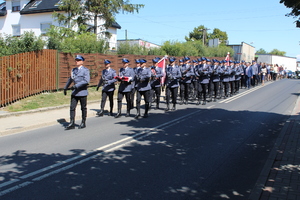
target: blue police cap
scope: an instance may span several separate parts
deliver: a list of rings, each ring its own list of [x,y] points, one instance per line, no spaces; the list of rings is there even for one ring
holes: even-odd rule
[[[140,60],[139,59],[135,59],[135,63],[140,63]]]
[[[155,57],[155,59],[160,60],[160,57]]]
[[[180,59],[179,62],[184,62],[184,60],[182,59]]]
[[[236,61],[236,64],[240,64],[240,62],[238,61]]]
[[[156,63],[160,60],[157,58],[156,58],[151,60],[155,63]]]
[[[124,58],[122,60],[123,63],[129,63],[130,61],[128,59]]]
[[[177,58],[171,57],[169,59],[170,62],[174,62],[176,59]]]
[[[246,61],[243,60],[240,62],[244,63]]]
[[[140,63],[146,63],[147,61],[148,60],[142,59],[140,59]]]
[[[201,57],[202,62],[203,61],[204,61],[208,60],[204,57]]]
[[[210,59],[206,59],[207,62],[211,62],[211,60]]]
[[[190,58],[186,56],[184,58],[185,62],[186,61],[190,60]]]
[[[197,58],[197,61],[200,62],[203,60],[201,58]]]
[[[75,60],[80,60],[84,61],[85,60],[83,56],[79,55],[76,55]]]
[[[229,60],[229,63],[233,63],[233,61],[231,60]]]
[[[252,64],[254,62],[256,62],[256,60],[252,60]]]
[[[104,64],[110,64],[112,62],[109,60],[105,59],[104,62]]]

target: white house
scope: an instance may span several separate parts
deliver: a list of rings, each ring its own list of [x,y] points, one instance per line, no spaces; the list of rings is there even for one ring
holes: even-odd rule
[[[53,11],[60,12],[58,7],[60,6],[61,0],[6,0],[6,2],[0,4],[0,33],[7,34],[15,36],[19,36],[27,31],[32,31],[38,36],[42,34],[46,33],[47,29],[52,25],[59,26],[58,22],[52,17]],[[117,29],[121,29],[121,27],[118,23],[114,23],[107,31],[111,33],[111,37],[107,39],[109,43],[111,49],[116,48],[117,44]]]

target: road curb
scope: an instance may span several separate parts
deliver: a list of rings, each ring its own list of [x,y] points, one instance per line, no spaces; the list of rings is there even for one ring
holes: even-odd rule
[[[296,117],[296,114],[300,112],[300,96],[298,95],[296,103],[294,108],[291,114],[287,120],[286,121],[274,145],[273,149],[272,149],[268,158],[263,168],[255,185],[249,197],[249,200],[259,200],[269,176],[272,167],[274,163],[279,149],[286,134],[288,129],[293,122]]]

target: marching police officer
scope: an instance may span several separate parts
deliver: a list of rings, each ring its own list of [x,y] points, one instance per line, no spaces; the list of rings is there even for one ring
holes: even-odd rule
[[[134,107],[134,98],[136,91],[136,77],[137,71],[140,67],[140,61],[139,59],[135,59],[136,67],[133,68],[134,74],[135,76],[132,82],[133,85],[130,97],[131,101],[131,109],[135,108]]]
[[[181,72],[180,87],[180,99],[181,97],[180,105],[184,104],[182,103],[186,104],[188,103],[189,93],[190,86],[192,78],[193,75],[194,77],[193,66],[190,62],[190,58],[188,57],[184,57],[184,63],[180,68]]]
[[[224,72],[223,71],[220,66],[220,61],[216,60],[214,60],[214,64],[211,69],[212,69],[211,77],[210,78],[212,82],[212,89],[210,90],[214,91],[214,96],[213,101],[215,102],[218,97],[220,94],[219,95],[220,85],[220,74]]]
[[[241,66],[240,67],[240,63],[238,60],[236,63],[235,70],[236,68],[235,81],[235,93],[239,93],[239,89],[241,84],[240,81],[241,83],[241,77],[243,73],[243,70]]]
[[[163,75],[162,68],[161,68],[158,66],[159,58],[156,58],[152,60],[154,65],[151,68],[151,76],[150,83],[151,87],[150,94],[150,107],[148,108],[151,108],[152,99],[155,94],[156,97],[155,99],[156,103],[156,109],[159,109],[160,98],[161,94],[161,77],[163,77]]]
[[[170,58],[169,59],[169,64],[166,69],[166,83],[165,81],[166,87],[166,107],[165,111],[169,111],[170,109],[169,105],[171,96],[172,100],[173,105],[172,110],[176,110],[176,103],[178,92],[179,83],[178,80],[179,79],[181,78],[181,74],[180,69],[175,63],[176,58],[172,57]]]
[[[129,67],[129,60],[125,58],[122,59],[123,66],[119,71],[119,76],[116,77],[117,79],[120,83],[118,91],[118,95],[117,99],[118,105],[118,110],[116,116],[115,114],[115,118],[117,118],[121,117],[122,100],[125,95],[127,106],[126,118],[130,116],[130,110],[132,105],[130,97],[133,85],[132,82],[133,80],[135,75],[133,69]]]
[[[222,82],[224,89],[224,98],[225,100],[228,96],[229,89],[229,85],[231,70],[229,66],[227,66],[227,61],[225,60],[223,60],[223,64],[225,65],[222,66],[223,74],[222,78]]]
[[[90,74],[89,69],[83,66],[84,60],[85,60],[83,56],[79,55],[78,54],[75,58],[76,67],[72,69],[71,74],[64,88],[64,96],[65,94],[66,96],[68,87],[73,83],[75,84],[71,87],[72,91],[71,95],[70,112],[70,122],[68,126],[64,129],[67,130],[74,129],[75,127],[75,110],[79,100],[80,102],[82,114],[82,119],[81,123],[78,128],[81,129],[86,127],[87,107],[88,85],[90,81]]]
[[[146,65],[147,61],[144,59],[140,59],[141,66],[142,67],[137,70],[136,81],[137,98],[136,101],[137,113],[135,117],[137,119],[141,116],[140,111],[140,104],[142,95],[144,97],[145,107],[145,112],[143,117],[146,118],[148,117],[149,103],[150,95],[150,91],[151,87],[150,84],[151,72],[150,68],[147,68]]]
[[[195,71],[195,73],[198,78],[198,102],[195,104],[199,105],[200,103],[201,95],[203,100],[202,105],[206,105],[206,95],[207,93],[210,76],[211,70],[210,66],[204,62],[203,64],[199,65]],[[206,58],[201,59],[204,61],[206,61]]]
[[[96,89],[98,92],[99,87],[102,86],[102,97],[100,107],[100,111],[96,113],[99,117],[104,115],[104,108],[106,101],[107,97],[109,98],[110,106],[110,111],[107,115],[112,116],[114,102],[113,104],[113,97],[115,89],[115,83],[117,80],[115,79],[116,75],[116,71],[110,67],[111,61],[109,60],[104,60],[105,69],[102,71],[102,75],[99,81],[98,85]]]

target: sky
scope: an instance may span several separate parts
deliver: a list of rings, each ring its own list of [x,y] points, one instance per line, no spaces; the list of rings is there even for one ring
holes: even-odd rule
[[[297,57],[300,61],[300,28],[296,28],[295,19],[291,17],[284,16],[292,10],[279,3],[280,0],[253,0],[249,1],[233,0],[186,0],[182,1],[170,0],[128,0],[133,4],[143,4],[146,6],[138,11],[140,13],[128,14],[116,14],[116,20],[122,28],[117,30],[117,39],[125,39],[125,33],[127,29],[127,39],[142,39],[155,44],[161,45],[166,41],[174,41],[185,42],[184,38],[198,26],[203,25],[209,29],[208,32],[212,32],[215,27],[227,33],[230,44],[240,44],[244,42],[255,47],[255,50],[263,49],[269,52],[275,49],[286,52],[286,56],[293,57]]]
[[[229,44],[240,44],[243,42],[254,46],[256,51],[261,48],[269,52],[275,49],[286,52],[286,56],[293,57],[297,57],[300,61],[300,28],[296,28],[295,19],[291,17],[284,16],[291,11],[283,5],[279,3],[279,0],[255,0],[249,1],[225,0],[186,0],[182,1],[160,0],[129,0],[133,4],[145,4],[144,8],[140,9],[139,13],[129,14],[116,14],[116,20],[122,28],[118,31],[117,35],[118,39],[126,39],[125,33],[127,29],[127,39],[142,39],[155,44],[161,45],[166,41],[174,41],[185,42],[184,38],[198,26],[203,25],[209,29],[209,34],[215,27],[226,32],[228,36]]]

